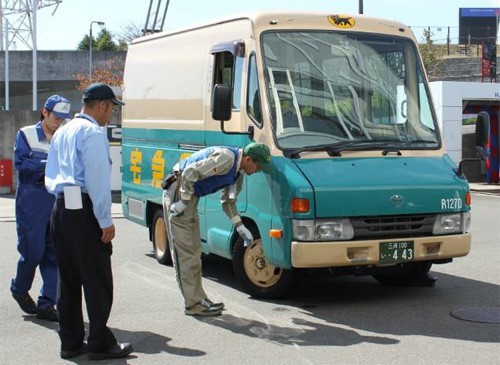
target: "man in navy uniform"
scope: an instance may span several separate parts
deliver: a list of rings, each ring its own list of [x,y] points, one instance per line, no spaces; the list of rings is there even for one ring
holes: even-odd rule
[[[13,296],[25,313],[30,314],[36,314],[37,318],[53,321],[59,320],[55,307],[57,288],[57,265],[53,242],[50,238],[49,229],[50,216],[54,202],[54,196],[46,191],[44,183],[44,174],[49,144],[54,133],[67,118],[71,118],[70,109],[70,102],[65,98],[58,95],[53,95],[47,99],[41,111],[41,119],[36,125],[32,125],[21,128],[17,135],[15,147],[15,167],[18,173],[16,196],[16,222],[18,237],[18,249],[20,256],[17,266],[16,277],[12,279],[11,290]],[[43,284],[36,304],[29,294],[37,266],[42,276]]]

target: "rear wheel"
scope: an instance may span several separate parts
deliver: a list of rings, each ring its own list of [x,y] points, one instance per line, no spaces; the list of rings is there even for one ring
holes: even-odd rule
[[[431,268],[432,263],[428,262],[414,262],[404,267],[399,273],[377,274],[373,276],[376,280],[385,285],[400,286],[413,285],[411,284],[429,282],[426,280],[435,281],[428,277],[428,274]]]
[[[237,280],[250,295],[258,298],[273,299],[277,299],[282,297],[293,287],[294,281],[294,276],[292,270],[277,267],[268,262],[264,252],[260,238],[253,241],[252,244],[246,247],[243,244],[243,240],[240,236],[235,244],[233,262],[233,267]]]
[[[164,220],[163,213],[162,209],[157,209],[153,217],[152,226],[152,237],[154,253],[156,260],[161,264],[168,265],[172,265],[172,261],[169,244],[166,225]]]

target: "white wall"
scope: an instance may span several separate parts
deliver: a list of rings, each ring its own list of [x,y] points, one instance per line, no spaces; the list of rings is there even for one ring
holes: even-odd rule
[[[436,81],[430,83],[430,88],[439,124],[447,152],[457,165],[462,159],[462,111],[463,101],[468,100],[474,100],[495,101],[500,103],[500,83],[455,82],[449,81]]]
[[[112,161],[111,182],[111,191],[121,191],[121,170],[120,172],[121,166],[121,145],[110,145],[110,156]]]

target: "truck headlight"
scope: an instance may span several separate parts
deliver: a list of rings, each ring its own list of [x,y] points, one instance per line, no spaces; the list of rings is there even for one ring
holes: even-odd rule
[[[441,214],[437,215],[433,227],[433,234],[436,235],[447,234],[460,233],[467,232],[470,226],[471,219],[470,212],[462,212],[464,213]]]
[[[314,237],[314,220],[293,220],[292,222],[293,236],[294,240],[303,241],[313,241]]]
[[[345,219],[329,220],[292,220],[293,234],[293,239],[300,241],[322,241],[345,240],[351,240],[354,236],[354,231],[350,219]]]

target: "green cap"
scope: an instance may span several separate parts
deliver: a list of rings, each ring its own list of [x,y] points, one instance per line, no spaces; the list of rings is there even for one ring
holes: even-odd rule
[[[251,157],[259,166],[262,171],[266,172],[270,172],[270,162],[271,158],[269,149],[266,145],[259,143],[255,142],[246,146],[243,150],[244,154]]]

